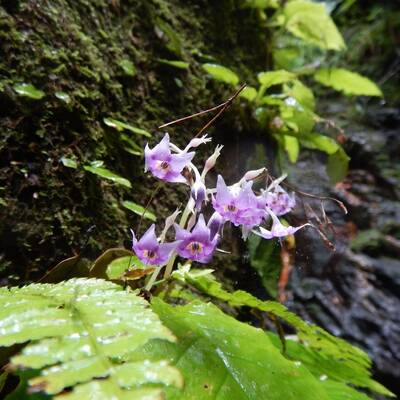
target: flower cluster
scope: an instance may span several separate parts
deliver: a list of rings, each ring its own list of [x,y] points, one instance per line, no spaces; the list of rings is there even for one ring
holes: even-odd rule
[[[291,235],[308,224],[296,227],[284,226],[278,217],[290,212],[295,207],[295,196],[286,192],[280,185],[283,178],[278,179],[256,194],[253,189],[253,181],[265,172],[264,168],[254,171],[248,171],[240,181],[228,186],[222,176],[218,175],[216,188],[207,188],[205,182],[206,175],[214,166],[223,146],[217,146],[214,152],[207,160],[201,173],[192,162],[196,152],[190,150],[210,141],[206,135],[200,138],[195,138],[182,150],[170,141],[169,135],[166,133],[161,142],[151,149],[147,144],[145,150],[145,171],[150,171],[152,175],[166,182],[175,182],[187,184],[190,188],[190,196],[186,207],[182,214],[179,225],[175,221],[179,212],[175,213],[167,219],[163,233],[157,239],[154,223],[147,231],[138,242],[133,231],[133,251],[144,264],[162,267],[173,259],[175,253],[186,259],[202,263],[210,262],[219,242],[225,224],[229,223],[241,227],[244,240],[251,232],[265,239],[280,238]],[[206,224],[202,210],[209,202],[212,206],[213,213]],[[175,231],[175,241],[167,243],[165,241],[166,232],[173,226]]]

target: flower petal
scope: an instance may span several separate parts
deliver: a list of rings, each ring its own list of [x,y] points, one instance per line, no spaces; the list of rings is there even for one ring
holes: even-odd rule
[[[141,238],[137,244],[138,249],[146,250],[157,251],[159,245],[155,233],[155,224],[152,224],[150,227]]]

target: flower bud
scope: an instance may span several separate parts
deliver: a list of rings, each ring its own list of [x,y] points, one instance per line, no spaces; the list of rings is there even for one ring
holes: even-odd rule
[[[211,141],[212,139],[207,137],[207,135],[205,135],[200,138],[195,138],[191,140],[184,150],[184,152],[186,152],[191,148],[195,148],[202,144],[205,144]]]
[[[260,168],[262,169],[255,170],[251,170],[246,172],[242,179],[243,180],[248,181],[253,180],[257,178],[261,175],[266,171],[266,168]]]
[[[223,145],[217,145],[214,152],[207,160],[204,167],[202,174],[202,178],[204,179],[206,175],[215,165],[216,161],[220,155],[220,153],[223,147]]]
[[[191,196],[195,202],[195,206],[196,210],[200,210],[204,201],[206,201],[206,188],[204,184],[201,179],[196,179],[191,189]]]
[[[220,233],[225,222],[223,218],[218,212],[214,212],[212,216],[210,218],[207,225],[210,230],[210,238],[212,241],[215,236],[215,235],[220,234]]]

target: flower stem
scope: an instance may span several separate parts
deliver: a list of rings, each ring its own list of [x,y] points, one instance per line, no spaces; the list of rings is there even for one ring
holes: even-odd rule
[[[184,227],[190,214],[191,207],[192,209],[193,207],[193,202],[191,198],[190,199],[185,208],[182,214],[181,219],[179,224],[183,229]],[[172,272],[173,267],[176,257],[176,253],[173,253],[166,267],[164,274],[164,279],[168,279]]]

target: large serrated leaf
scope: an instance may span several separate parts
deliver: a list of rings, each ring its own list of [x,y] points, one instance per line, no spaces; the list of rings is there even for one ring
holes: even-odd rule
[[[149,309],[146,300],[124,290],[119,286],[106,281],[93,279],[74,279],[57,285],[45,284],[34,284],[22,288],[0,289],[0,301],[3,306],[0,311],[0,345],[4,346],[33,341],[24,348],[21,353],[11,359],[11,366],[16,369],[27,368],[41,370],[41,374],[28,381],[32,389],[54,395],[69,387],[80,385],[65,398],[75,398],[86,391],[88,387],[96,387],[97,392],[90,395],[97,399],[108,399],[107,392],[112,392],[116,399],[128,398],[159,399],[159,390],[153,390],[141,397],[135,390],[148,383],[182,386],[182,379],[179,372],[164,361],[155,363],[145,360],[138,360],[133,363],[123,362],[123,357],[130,351],[141,346],[151,339],[158,338],[172,341],[176,339],[167,328],[162,325],[158,317]],[[102,378],[101,382],[94,381],[95,378]],[[147,395],[153,391],[152,397]]]
[[[173,307],[155,298],[152,304],[154,310],[179,339],[176,344],[158,341],[151,341],[138,353],[131,357],[167,358],[184,373],[185,383],[183,394],[172,388],[165,389],[169,400],[181,399],[190,400],[215,399],[222,400],[328,400],[329,398],[317,379],[301,364],[287,359],[278,350],[263,331],[240,322],[225,314],[213,305],[200,302],[194,302],[186,306]]]
[[[182,271],[174,271],[173,278],[190,284],[203,293],[227,302],[233,306],[246,306],[263,311],[276,318],[278,317],[294,328],[297,332],[298,337],[307,348],[310,354],[325,360],[332,368],[331,372],[336,380],[362,387],[387,395],[390,394],[383,386],[373,380],[370,372],[371,362],[367,354],[343,340],[333,336],[323,329],[315,325],[307,323],[290,311],[283,305],[277,302],[260,300],[245,291],[236,291],[232,293],[224,290],[219,282],[216,281],[211,275],[203,276],[196,275],[191,272]],[[290,353],[295,357],[296,352]]]
[[[287,2],[283,10],[285,18],[285,25],[286,29],[296,36],[323,49],[341,50],[345,48],[345,44],[343,39],[335,24],[329,15],[324,4],[317,4],[310,1],[300,0]]]
[[[329,69],[320,69],[314,74],[314,78],[320,83],[331,88],[349,95],[382,96],[383,94],[377,85],[369,79],[361,75],[342,68],[333,68]]]

